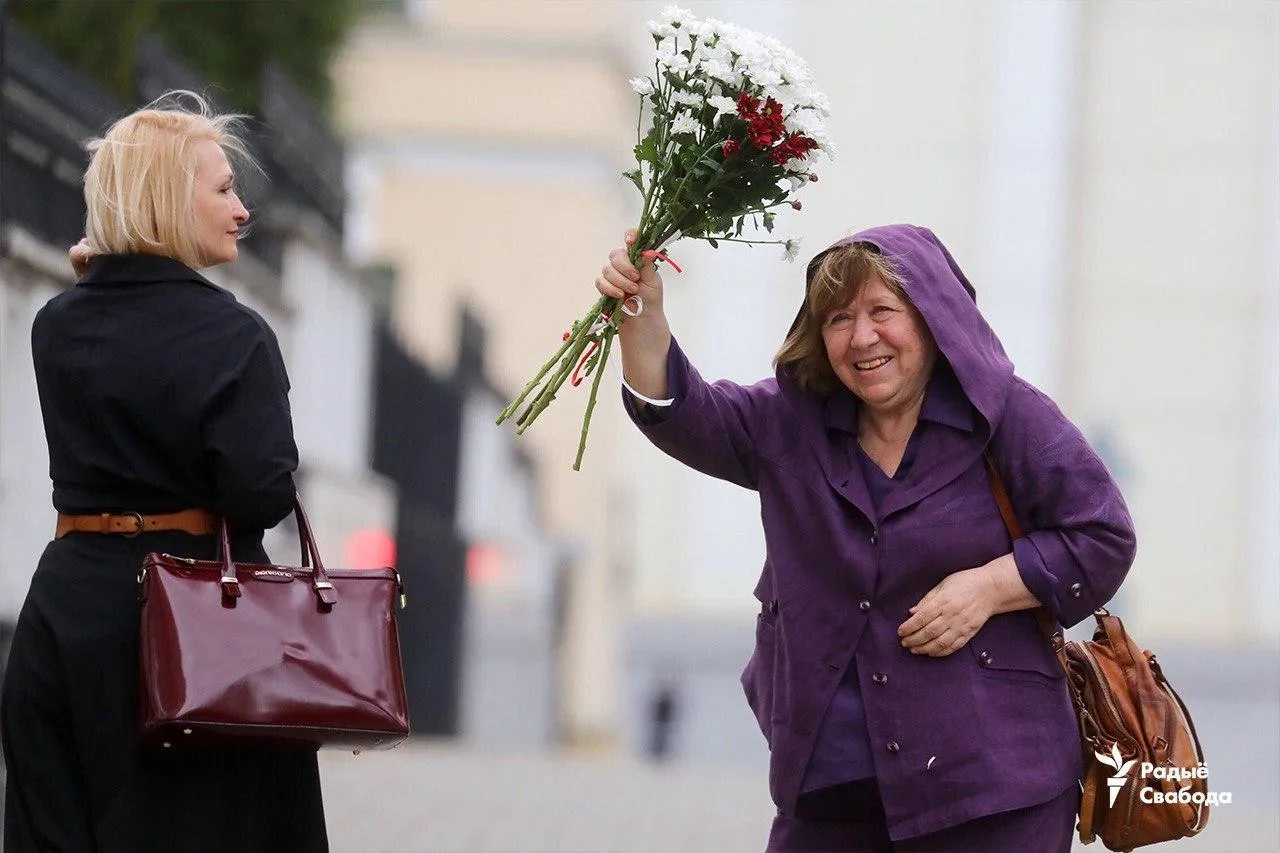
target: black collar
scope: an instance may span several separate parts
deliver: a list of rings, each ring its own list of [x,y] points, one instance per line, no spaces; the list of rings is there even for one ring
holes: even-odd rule
[[[164,256],[145,254],[107,254],[94,257],[91,261],[87,273],[78,280],[77,285],[105,285],[187,281],[208,287],[221,293],[228,292],[178,260]]]

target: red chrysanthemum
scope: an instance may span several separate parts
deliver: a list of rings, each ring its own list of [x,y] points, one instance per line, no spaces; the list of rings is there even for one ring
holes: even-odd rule
[[[760,106],[760,99],[751,97],[746,91],[739,94],[737,101],[738,116],[745,120],[750,120],[756,116]]]
[[[723,159],[727,161],[731,157],[740,150],[741,144],[738,140],[728,139],[722,145],[722,151]]]
[[[771,115],[762,114],[751,121],[748,130],[748,135],[754,145],[762,150],[770,148],[781,139],[785,133],[785,127],[781,116],[778,112]]]
[[[775,164],[782,165],[793,159],[805,159],[808,152],[818,147],[818,143],[813,139],[802,134],[792,134],[784,139],[771,153],[772,160]]]

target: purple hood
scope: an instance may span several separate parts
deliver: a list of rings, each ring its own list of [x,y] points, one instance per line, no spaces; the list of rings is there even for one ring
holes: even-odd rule
[[[833,249],[860,241],[874,245],[900,274],[909,297],[923,317],[943,355],[952,367],[966,396],[981,414],[993,433],[999,423],[1014,376],[1014,367],[995,334],[978,310],[975,290],[944,245],[929,229],[912,225],[899,224],[870,228],[837,241],[810,260],[807,271],[806,288],[822,257]],[[791,379],[780,372],[778,378],[785,395],[792,399],[802,393]]]

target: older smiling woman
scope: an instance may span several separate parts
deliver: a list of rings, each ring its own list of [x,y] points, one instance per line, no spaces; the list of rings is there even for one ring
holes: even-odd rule
[[[662,308],[662,282],[650,263],[637,271],[622,248],[612,252],[595,286],[605,296],[642,296],[645,310],[620,330],[627,412],[652,443],[687,466],[759,492],[767,553],[756,594],[761,603],[755,651],[743,674],[744,690],[771,750],[770,788],[777,810],[768,850],[1067,853],[1079,799],[1081,744],[1062,672],[1031,611],[1042,605],[1063,626],[1079,622],[1115,594],[1132,561],[1136,544],[1129,515],[1115,482],[1082,436],[1049,399],[1020,378],[976,306],[973,289],[941,242],[927,229],[899,224],[863,231],[828,248],[809,263],[805,300],[775,361],[776,376],[749,386],[703,380],[673,338]],[[985,473],[989,456],[1003,476],[1026,534],[1011,544]]]

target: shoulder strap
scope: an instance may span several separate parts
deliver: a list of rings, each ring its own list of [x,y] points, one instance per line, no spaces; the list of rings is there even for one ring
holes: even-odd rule
[[[984,451],[983,457],[986,468],[991,489],[1000,511],[1011,540],[1017,539],[1022,536],[1022,532],[1013,510],[1012,505],[1005,486],[989,451]]]
[[[993,459],[989,451],[984,451],[983,457],[992,493],[999,508],[1011,541],[1018,539],[1022,536],[1021,528],[1014,513],[1009,495]],[[1070,679],[1070,669],[1065,655],[1063,634],[1044,606],[1035,609],[1034,614],[1041,629],[1054,651],[1064,671]]]
[[[1081,783],[1081,802],[1078,812],[1079,817],[1077,826],[1080,839],[1084,844],[1090,844],[1095,840],[1096,834],[1094,826],[1096,810],[1098,802],[1098,780],[1094,772],[1087,772],[1085,778]]]

